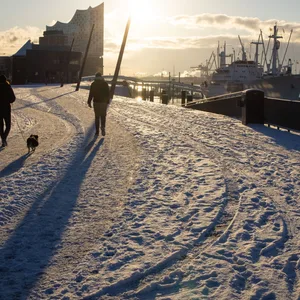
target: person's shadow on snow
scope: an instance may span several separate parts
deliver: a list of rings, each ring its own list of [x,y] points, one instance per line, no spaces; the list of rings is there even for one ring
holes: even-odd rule
[[[91,150],[97,139],[97,136],[94,136],[93,138],[87,145],[84,149],[87,153],[88,152]],[[101,147],[102,143],[103,145],[104,139],[104,138],[101,138],[99,142]]]
[[[24,165],[26,161],[30,156],[33,153],[26,153],[26,154],[22,156],[8,165],[2,170],[0,172],[0,178],[5,177],[3,176],[8,176],[20,170]]]
[[[40,104],[45,103],[51,101],[53,101],[62,97],[70,94],[75,93],[75,91],[71,91],[66,93],[65,93],[52,98],[47,99],[47,98],[44,99],[39,102],[32,103],[28,103],[17,108],[14,108],[13,111],[21,110],[25,108],[38,106]],[[23,100],[25,102],[29,100]],[[23,99],[19,99],[21,100]]]
[[[64,175],[59,182],[55,181],[51,182],[47,189],[43,191],[38,191],[32,190],[34,201],[27,212],[14,231],[0,249],[0,276],[1,280],[0,287],[0,299],[11,299],[19,296],[20,290],[22,294],[22,299],[26,299],[30,294],[32,290],[43,274],[43,271],[47,269],[61,242],[75,209],[77,208],[77,200],[79,196],[82,183],[91,167],[93,161],[104,142],[104,137],[93,144],[89,152],[84,151],[80,151],[82,146],[87,144],[89,140],[87,136],[83,142],[78,145],[75,156],[69,165]],[[22,163],[21,159],[18,166]]]

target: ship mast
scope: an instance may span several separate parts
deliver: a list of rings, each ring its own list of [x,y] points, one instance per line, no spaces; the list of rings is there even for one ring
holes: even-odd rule
[[[257,42],[252,42],[250,43],[256,45],[255,60],[256,66],[258,66],[258,54],[259,56],[258,51],[258,46],[263,44],[264,43],[260,41],[260,34]]]
[[[279,65],[279,72],[281,72],[281,69],[283,65],[286,55],[290,42],[293,31],[293,28],[290,33],[289,39],[288,42],[284,55],[284,57],[283,57],[281,65]]]
[[[221,67],[225,67],[226,65],[226,42],[224,42],[224,49],[220,54],[220,65]]]
[[[243,61],[247,61],[247,58],[243,43],[242,42],[240,36],[238,35],[239,40],[242,48],[242,59]]]
[[[220,68],[220,43],[218,40],[217,54],[217,67]]]
[[[269,36],[269,38],[272,38],[274,42],[272,56],[273,61],[272,64],[272,75],[278,75],[277,61],[278,59],[278,51],[280,47],[280,43],[278,39],[282,38],[284,37],[280,36],[277,35],[278,31],[277,25],[274,25],[274,31],[273,35]]]

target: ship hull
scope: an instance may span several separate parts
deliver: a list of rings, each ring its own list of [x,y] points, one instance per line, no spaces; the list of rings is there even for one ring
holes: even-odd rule
[[[278,98],[292,100],[300,100],[299,96],[300,94],[300,75],[284,75],[286,76],[271,77],[253,81],[251,82],[243,83],[235,84],[237,83],[223,84],[218,84],[210,85],[207,90],[206,97],[212,97],[248,89],[257,89],[265,91],[265,97]]]
[[[247,89],[251,88],[263,90],[266,97],[286,99],[293,100],[299,100],[300,88],[300,75],[287,75],[285,76],[271,77],[245,84],[244,87]]]

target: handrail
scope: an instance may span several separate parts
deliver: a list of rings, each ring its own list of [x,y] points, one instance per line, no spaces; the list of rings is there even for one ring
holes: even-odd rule
[[[166,80],[144,80],[139,78],[120,75],[119,74],[118,79],[121,80],[129,82],[133,82],[137,84],[163,84],[167,84],[173,85],[176,87],[183,88],[187,90],[191,90],[195,92],[201,92],[203,93],[202,87],[200,86],[188,84],[187,83],[177,82]],[[104,75],[102,77],[108,82],[112,81],[113,76],[111,75]],[[91,76],[86,76],[82,77],[82,80],[92,80],[96,77],[93,75],[89,75]]]
[[[236,92],[222,95],[208,98],[201,99],[190,102],[186,104],[182,104],[182,106],[187,107],[189,107],[198,104],[210,102],[229,99],[240,97],[242,96],[244,91],[238,91],[240,92]]]
[[[265,97],[266,100],[277,100],[289,102],[300,102],[299,100],[293,100],[281,98],[271,97]]]

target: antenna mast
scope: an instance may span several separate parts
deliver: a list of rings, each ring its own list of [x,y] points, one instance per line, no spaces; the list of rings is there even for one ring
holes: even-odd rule
[[[244,47],[244,46],[239,35],[238,36],[242,49],[242,59],[243,61],[247,61],[246,53]]]
[[[257,42],[252,42],[250,43],[256,45],[255,57],[255,61],[257,67],[258,65],[258,46],[263,44],[263,42],[260,42],[260,34]]]
[[[278,31],[277,25],[274,25],[274,31],[273,35],[269,36],[269,38],[272,38],[274,42],[273,49],[272,57],[273,61],[272,66],[272,75],[277,75],[278,71],[277,67],[278,51],[280,47],[280,43],[278,39],[282,38],[284,37],[280,36],[277,35]]]
[[[281,65],[279,65],[279,69],[280,67],[279,72],[280,72],[284,62],[287,51],[289,46],[291,37],[293,32],[293,28],[290,33],[289,39],[288,42],[284,55]]]

